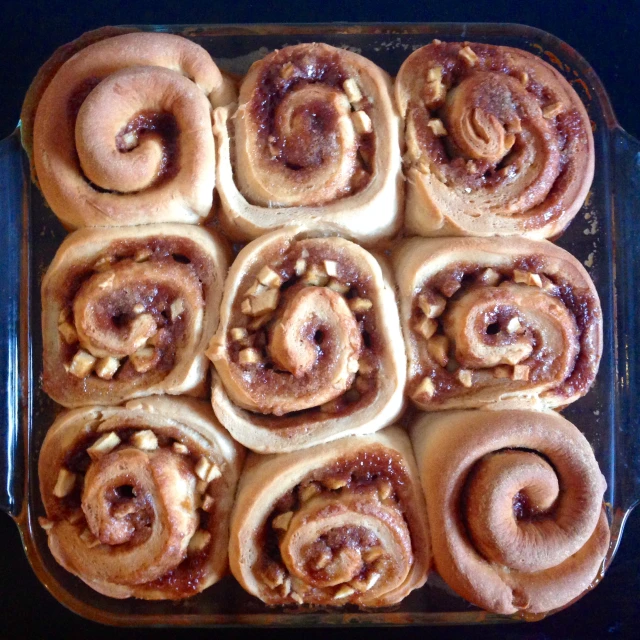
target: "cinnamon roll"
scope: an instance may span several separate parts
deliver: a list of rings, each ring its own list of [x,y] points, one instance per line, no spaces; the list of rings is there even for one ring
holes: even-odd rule
[[[407,149],[404,166],[407,179],[406,225],[410,232],[425,236],[464,236],[520,235],[539,239],[557,236],[566,228],[582,205],[591,184],[594,168],[594,145],[590,122],[585,107],[571,86],[558,71],[533,54],[513,48],[473,43],[444,43],[435,42],[412,53],[400,68],[395,85],[396,99],[404,120]]]
[[[459,411],[421,416],[412,428],[411,435],[424,490],[436,569],[445,581],[460,595],[483,609],[504,614],[521,612],[541,613],[562,607],[577,598],[593,584],[601,570],[609,544],[610,532],[603,502],[606,483],[588,441],[575,426],[554,412],[500,411]]]
[[[221,309],[220,324],[207,353],[215,366],[212,394],[213,411],[237,441],[254,450],[262,453],[289,451],[353,434],[370,433],[391,423],[402,408],[406,363],[394,292],[386,268],[364,249],[343,238],[329,235],[326,230],[291,227],[270,233],[244,247],[229,270]]]
[[[215,148],[211,117],[211,107],[232,102],[236,94],[230,82],[223,77],[207,52],[197,44],[175,35],[156,33],[127,33],[92,43],[65,62],[50,81],[36,108],[33,137],[36,178],[46,200],[56,215],[68,227],[146,224],[156,222],[198,222],[211,212],[215,180]]]
[[[40,491],[47,516],[39,521],[48,534],[49,547],[57,562],[98,592],[114,598],[181,599],[198,593],[221,578],[226,571],[230,513],[244,452],[217,423],[207,403],[185,398],[174,399],[155,397],[128,402],[124,407],[89,407],[65,412],[58,417],[47,434],[39,458]]]
[[[203,353],[218,323],[218,312],[228,261],[227,250],[221,241],[206,229],[184,225],[163,224],[115,229],[81,229],[65,238],[42,282],[43,372],[43,389],[57,402],[67,407],[101,404],[117,404],[126,399],[153,394],[204,394],[208,362]]]
[[[379,607],[398,603],[412,591],[425,583],[431,556],[424,502],[409,440],[399,427],[390,427],[370,436],[343,439],[285,455],[261,456],[250,454],[241,479],[232,517],[229,553],[230,567],[235,577],[248,592],[270,605],[303,604],[341,606],[348,603],[369,607]]]
[[[246,240],[287,224],[321,221],[334,226],[363,243],[370,243],[392,235],[400,226],[402,176],[400,166],[399,121],[391,96],[391,81],[385,72],[360,55],[324,44],[313,43],[292,46],[273,52],[253,65],[241,85],[238,109],[218,108],[213,119],[219,152],[217,185],[222,207],[222,222],[227,232],[237,239]]]
[[[567,405],[585,394],[594,381],[602,350],[602,314],[599,299],[592,281],[580,263],[566,251],[548,242],[523,239],[414,239],[404,242],[397,254],[395,263],[404,333],[408,356],[408,395],[423,410],[482,407],[499,404],[511,408],[555,408]]]

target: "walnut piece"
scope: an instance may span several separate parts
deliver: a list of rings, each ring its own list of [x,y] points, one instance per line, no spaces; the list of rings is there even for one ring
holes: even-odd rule
[[[240,341],[246,339],[248,336],[248,331],[244,328],[230,328],[230,334],[232,341]]]
[[[185,455],[189,453],[189,451],[188,447],[183,444],[179,442],[174,442],[172,446],[172,450],[176,453],[178,454]]]
[[[427,318],[435,318],[440,316],[443,312],[446,306],[446,300],[441,296],[435,296],[429,297],[421,293],[418,297],[418,305]]]
[[[530,372],[530,366],[517,364],[513,367],[512,378],[515,381],[528,381]]]
[[[174,321],[183,313],[185,309],[184,302],[180,297],[171,303],[170,308],[170,320]]]
[[[280,287],[283,281],[279,274],[270,267],[266,265],[262,267],[262,268],[258,274],[257,279],[261,284],[269,288],[275,288]]]
[[[434,319],[428,317],[424,317],[418,322],[415,327],[417,332],[426,340],[430,339],[434,334],[438,327],[438,322]]]
[[[303,280],[307,285],[316,286],[324,286],[328,283],[329,278],[325,271],[320,267],[316,265],[311,265],[305,274]]]
[[[306,269],[307,265],[306,260],[305,260],[301,258],[296,260],[295,267],[295,272],[297,276],[302,276]]]
[[[348,585],[344,584],[334,593],[334,599],[342,599],[350,596],[354,594],[355,590]]]
[[[459,50],[458,55],[461,58],[471,67],[474,67],[477,63],[479,59],[473,50],[472,50],[468,45]]]
[[[434,335],[427,343],[427,350],[431,358],[442,367],[446,367],[448,361],[449,339],[443,335]]]
[[[433,134],[437,137],[441,137],[449,135],[441,119],[431,119],[426,125],[432,130]]]
[[[413,397],[425,396],[430,399],[434,396],[435,392],[435,386],[432,379],[426,376],[420,383],[414,392]]]
[[[287,511],[289,512],[282,513],[275,517],[272,522],[272,528],[284,531],[287,531],[294,514],[292,511]]]
[[[64,322],[58,325],[58,330],[66,344],[72,345],[78,342],[78,335],[74,325],[68,322]]]
[[[238,355],[239,363],[240,365],[256,364],[261,361],[261,355],[259,351],[253,348],[248,348],[240,351]]]
[[[349,307],[353,313],[361,313],[369,310],[372,308],[373,304],[371,300],[364,298],[360,298],[356,297],[349,300],[348,303]]]
[[[144,346],[131,355],[129,359],[134,369],[139,373],[145,373],[151,370],[155,364],[154,354],[155,355],[153,347]]]
[[[507,332],[511,334],[516,333],[521,331],[522,326],[518,317],[514,315],[508,322],[506,328]]]
[[[351,119],[355,130],[359,135],[370,133],[372,132],[373,128],[371,119],[368,114],[364,111],[356,111],[351,113]]]
[[[561,102],[557,102],[543,108],[542,112],[544,119],[552,119],[563,113],[565,109],[563,104]]]
[[[207,531],[200,529],[198,529],[193,535],[189,542],[187,549],[187,555],[193,555],[203,551],[209,544],[211,540],[211,534]]]

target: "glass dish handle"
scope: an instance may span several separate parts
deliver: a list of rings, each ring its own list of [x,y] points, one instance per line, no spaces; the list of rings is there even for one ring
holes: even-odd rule
[[[615,269],[618,370],[617,390],[618,404],[616,411],[617,418],[615,426],[617,469],[616,503],[626,510],[632,510],[640,501],[640,142],[620,128],[613,131],[613,150],[615,165],[613,198],[615,250]]]
[[[19,363],[22,236],[22,200],[23,182],[22,159],[19,129],[0,142],[0,212],[2,223],[0,235],[0,509],[15,517],[21,509],[24,472],[19,435],[21,397]]]

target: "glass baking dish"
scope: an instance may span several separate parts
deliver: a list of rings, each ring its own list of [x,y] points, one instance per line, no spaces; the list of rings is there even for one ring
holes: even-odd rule
[[[149,26],[141,29],[176,33],[190,38],[206,48],[224,71],[240,76],[247,71],[251,63],[273,49],[300,42],[321,41],[360,52],[395,76],[403,60],[415,49],[435,39],[476,41],[517,47],[534,52],[562,72],[586,104],[594,132],[596,156],[595,179],[585,205],[558,243],[587,266],[601,297],[604,314],[604,350],[597,381],[588,395],[566,409],[563,414],[585,432],[592,445],[609,486],[605,495],[612,529],[612,543],[601,574],[613,560],[627,516],[640,499],[640,410],[637,385],[640,351],[634,344],[640,329],[635,278],[640,272],[640,217],[634,214],[640,207],[640,143],[619,127],[605,91],[590,65],[568,45],[544,31],[517,24],[368,24]],[[365,624],[370,625],[408,625],[512,622],[521,619],[482,612],[454,594],[435,573],[426,584],[396,607],[380,611],[287,609],[269,608],[245,593],[230,576],[200,595],[180,603],[109,599],[95,592],[58,566],[47,549],[46,536],[37,523],[37,517],[44,514],[38,490],[37,461],[42,440],[59,408],[41,391],[42,354],[40,280],[66,233],[30,180],[28,159],[21,147],[20,125],[12,135],[0,143],[0,204],[5,228],[0,240],[1,304],[0,321],[0,361],[6,364],[0,374],[3,390],[0,401],[0,507],[16,520],[28,558],[40,580],[61,603],[88,619],[116,625],[270,625],[293,626]]]

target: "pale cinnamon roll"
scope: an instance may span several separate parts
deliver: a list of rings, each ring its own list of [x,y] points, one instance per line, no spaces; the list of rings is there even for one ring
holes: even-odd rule
[[[217,186],[221,201],[223,224],[228,234],[246,241],[282,225],[318,221],[333,225],[363,243],[370,243],[392,235],[400,226],[402,176],[400,165],[399,121],[391,96],[391,81],[385,72],[360,55],[324,44],[298,44],[273,52],[254,64],[242,82],[237,110],[222,108],[215,111],[215,129],[219,152]]]
[[[65,412],[58,417],[47,434],[40,453],[39,466],[40,491],[47,516],[39,521],[48,534],[49,547],[57,562],[98,592],[114,598],[181,599],[194,595],[219,580],[226,572],[230,513],[244,452],[217,423],[207,403],[183,398],[174,399],[155,397],[131,401],[123,407],[89,407]]]
[[[203,353],[217,327],[219,306],[228,263],[228,252],[220,239],[207,230],[193,226],[164,224],[116,229],[81,229],[67,237],[58,251],[42,282],[43,372],[43,389],[57,402],[67,407],[101,404],[117,404],[126,399],[153,394],[204,394],[208,362]]]
[[[436,569],[445,581],[461,596],[486,610],[506,614],[518,612],[543,613],[559,608],[575,600],[597,580],[609,545],[610,531],[603,503],[606,483],[588,441],[575,426],[554,412],[502,411],[460,411],[424,415],[413,425],[411,435],[424,490]]]
[[[338,606],[354,604],[364,607],[378,607],[394,604],[425,583],[431,560],[431,554],[423,496],[408,437],[400,428],[394,426],[369,436],[346,438],[302,451],[281,455],[261,456],[250,454],[241,479],[232,517],[229,557],[233,575],[249,593],[272,605],[301,604]]]
[[[33,157],[37,181],[49,206],[67,227],[129,225],[159,222],[198,222],[211,213],[215,181],[215,148],[211,117],[212,106],[231,103],[236,95],[231,83],[223,77],[207,52],[197,44],[175,35],[156,33],[129,33],[94,42],[74,55],[57,70],[37,104],[33,135]]]
[[[513,48],[474,43],[451,43],[435,42],[414,52],[403,64],[398,74],[395,87],[396,99],[404,120],[407,149],[404,166],[407,179],[406,225],[410,232],[425,236],[469,235],[473,236],[520,235],[538,239],[556,236],[563,231],[583,204],[593,177],[595,152],[589,117],[578,95],[558,71],[533,54]]]
[[[511,408],[555,408],[567,405],[585,394],[595,380],[602,349],[602,313],[596,288],[582,265],[566,251],[548,242],[523,239],[415,239],[402,243],[395,258],[402,321],[408,356],[408,394],[417,406],[425,410],[507,405]]]
[[[391,423],[402,408],[405,377],[405,358],[394,293],[387,269],[366,250],[325,230],[290,226],[253,241],[241,251],[229,271],[221,308],[220,323],[207,353],[215,365],[212,395],[213,408],[222,423],[238,441],[256,452],[289,451],[356,433],[370,433]]]

